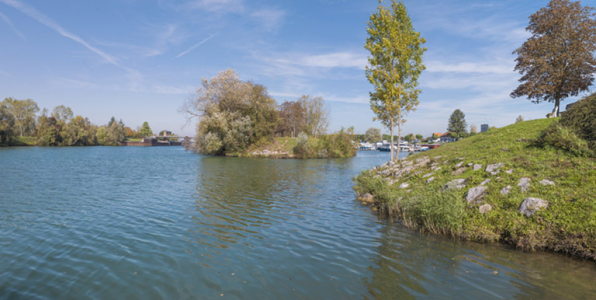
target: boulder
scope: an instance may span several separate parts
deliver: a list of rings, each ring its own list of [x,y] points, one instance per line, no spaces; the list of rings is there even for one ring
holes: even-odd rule
[[[426,182],[427,183],[429,183],[433,181],[434,179],[434,177],[431,177],[427,179]]]
[[[464,157],[458,157],[457,160],[464,160]]]
[[[518,211],[522,213],[527,217],[528,217],[532,216],[535,212],[542,208],[546,209],[547,207],[548,209],[548,201],[542,199],[530,197],[525,199],[524,200],[519,207]]]
[[[489,212],[491,209],[492,211],[492,206],[488,204],[485,204],[479,207],[479,212],[484,215],[485,214]]]
[[[474,164],[472,163],[468,163],[467,166],[470,167],[474,166]]]
[[[405,189],[409,187],[410,185],[407,183],[403,183],[399,185],[400,190],[401,189]]]
[[[547,179],[544,179],[539,182],[539,183],[544,186],[550,185],[554,186],[555,184],[554,182]]]
[[[451,173],[452,176],[459,175],[463,173],[466,169],[467,168],[464,167],[460,168]]]
[[[374,202],[374,198],[372,194],[368,193],[364,193],[366,194],[359,194],[358,196],[358,200],[363,202],[364,203],[372,203]]]
[[[524,177],[519,179],[521,180],[520,181],[518,185],[519,186],[521,187],[521,191],[524,192],[526,192],[530,185],[530,178]]]
[[[513,169],[510,169],[505,172],[508,174],[512,174],[513,173]]]
[[[433,173],[430,173],[426,174],[422,177],[425,178],[429,177],[433,175]]]
[[[456,179],[450,181],[445,185],[443,186],[442,190],[455,189],[460,190],[465,187],[465,183],[464,185],[465,179]]]
[[[501,167],[503,164],[501,163],[497,163],[499,164],[493,164],[487,165],[486,169],[485,170],[486,172],[490,172],[489,173],[494,171]]]
[[[466,195],[466,200],[468,204],[470,204],[474,201],[482,197],[488,188],[489,187],[483,186],[480,186],[476,187],[469,189]]]
[[[510,190],[511,190],[511,186],[507,185],[509,186],[507,186],[502,189],[501,189],[500,193],[503,195],[505,195],[509,194]]]
[[[481,169],[483,165],[481,164],[475,164],[473,170],[476,171]]]
[[[442,169],[442,167],[432,167],[431,170],[434,171],[438,171]]]
[[[463,164],[463,162],[461,162],[455,165],[456,168],[460,168]]]
[[[483,181],[480,185],[484,186],[484,185],[488,184],[491,180],[492,179],[487,179]]]

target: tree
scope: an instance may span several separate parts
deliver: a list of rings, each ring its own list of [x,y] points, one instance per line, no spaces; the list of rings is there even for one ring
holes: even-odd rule
[[[477,126],[473,124],[471,124],[470,127],[470,134],[477,134],[478,130],[477,131]]]
[[[467,124],[465,120],[465,115],[461,110],[457,109],[451,114],[451,115],[449,119],[448,124],[447,130],[453,133],[455,133],[457,138],[459,138],[460,137],[462,133],[466,133],[467,131],[466,130]]]
[[[22,100],[17,100],[9,97],[4,99],[3,104],[6,111],[12,115],[15,126],[18,128],[19,134],[22,137],[27,130],[35,129],[35,116],[39,109],[36,102],[30,99]]]
[[[370,66],[366,66],[366,76],[370,83],[374,85],[374,92],[370,93],[371,108],[376,115],[375,119],[380,121],[391,130],[391,142],[393,145],[394,127],[398,126],[398,142],[401,138],[401,125],[406,121],[404,118],[408,112],[413,111],[419,103],[418,96],[422,90],[417,88],[419,75],[426,68],[422,63],[422,57],[426,49],[423,45],[426,41],[413,27],[403,2],[392,0],[390,7],[386,7],[380,2],[376,13],[371,15],[367,30],[368,36],[365,47],[371,54],[368,59]],[[391,146],[391,160],[395,159],[393,148]]]
[[[408,142],[412,142],[415,138],[415,135],[411,133],[407,135],[406,135],[404,139]]]
[[[279,123],[277,131],[281,133],[283,137],[288,135],[292,137],[296,137],[299,132],[303,131],[304,123],[304,118],[305,110],[301,102],[297,101],[285,101],[280,105],[279,110]]]
[[[304,110],[304,122],[303,120],[304,127],[303,129],[307,135],[312,136],[316,138],[325,133],[329,124],[329,111],[325,104],[323,97],[313,97],[309,95],[302,95],[298,100],[302,106]]]
[[[68,107],[63,106],[65,105],[61,105],[56,107],[55,107],[51,115],[56,121],[60,122],[60,121],[64,124],[69,121],[73,118],[73,111]]]
[[[576,96],[581,92],[586,91],[593,82],[596,69],[596,58],[594,54],[596,50],[596,22],[592,7],[582,7],[580,2],[571,2],[567,0],[551,0],[548,5],[530,16],[530,25],[525,29],[533,35],[517,49],[512,54],[517,54],[515,70],[523,75],[520,79],[521,84],[511,93],[511,98],[526,96],[534,103],[539,103],[543,101],[554,102],[553,114],[560,115],[559,105],[561,101],[570,96]]]
[[[7,109],[3,101],[0,105],[0,146],[9,146],[13,141],[16,137],[17,133],[15,132],[14,127],[15,123],[13,115]]]
[[[519,123],[524,121],[524,120],[523,116],[519,115],[516,119],[515,123]]]
[[[423,135],[421,134],[416,134],[416,139],[418,140],[422,140],[423,139]]]
[[[433,141],[438,139],[440,137],[436,134],[434,134],[433,133],[432,138]]]
[[[147,121],[145,121],[142,125],[141,129],[139,130],[143,137],[151,136],[153,134],[151,129]],[[108,125],[109,128],[112,125]]]
[[[377,142],[382,140],[381,131],[379,128],[369,128],[365,133],[364,137],[364,141],[367,142],[372,143]]]

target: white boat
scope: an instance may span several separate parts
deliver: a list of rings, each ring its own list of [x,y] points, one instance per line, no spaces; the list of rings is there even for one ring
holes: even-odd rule
[[[377,148],[374,144],[368,143],[360,143],[359,146],[359,150],[364,151],[369,151],[376,150]]]

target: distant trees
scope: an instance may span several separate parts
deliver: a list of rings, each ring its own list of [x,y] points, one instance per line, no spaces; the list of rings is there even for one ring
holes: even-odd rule
[[[197,91],[198,97],[187,101],[182,108],[189,118],[199,117],[199,122],[197,126],[197,145],[199,152],[207,154],[221,154],[242,151],[254,143],[272,139],[277,122],[278,115],[276,109],[275,100],[268,95],[266,88],[260,85],[240,80],[236,71],[229,69],[208,80],[203,78],[202,84]]]
[[[371,54],[368,60],[370,65],[366,67],[366,76],[370,83],[374,85],[374,92],[370,93],[371,108],[376,115],[375,119],[379,120],[390,129],[392,144],[394,127],[398,126],[398,142],[401,137],[401,126],[405,121],[404,117],[409,112],[414,110],[419,103],[418,96],[421,91],[418,87],[418,77],[425,68],[422,62],[422,57],[426,49],[423,45],[426,41],[413,27],[404,3],[400,1],[392,0],[389,8],[380,3],[375,13],[371,15],[367,30],[368,36],[365,47]],[[393,148],[391,146],[391,160],[395,159]]]
[[[461,137],[462,133],[467,133],[466,129],[467,125],[466,121],[465,120],[465,115],[460,109],[456,109],[451,115],[449,119],[448,124],[447,130],[451,132],[456,134],[456,138],[457,138]]]
[[[0,146],[7,146],[11,144],[15,139],[18,133],[14,130],[15,126],[14,116],[12,115],[6,107],[3,101],[0,105]]]
[[[477,126],[473,124],[471,124],[470,127],[470,132],[471,136],[473,134],[477,134],[478,132]]]
[[[415,135],[411,133],[407,135],[406,135],[404,139],[408,142],[411,142],[415,140]]]
[[[567,0],[551,0],[548,5],[530,16],[530,25],[525,29],[533,35],[517,49],[512,54],[517,54],[515,70],[523,75],[520,80],[521,84],[511,93],[511,98],[526,96],[534,103],[539,103],[543,101],[554,102],[553,114],[560,115],[560,101],[570,96],[576,96],[579,92],[586,91],[593,82],[596,69],[596,21],[594,17],[594,7],[582,7],[580,2],[571,2]]]
[[[378,142],[382,140],[381,131],[381,129],[377,128],[369,128],[365,133],[364,137],[364,141],[370,143]]]
[[[298,101],[300,102],[304,110],[304,127],[303,129],[306,134],[313,137],[318,137],[322,134],[326,133],[329,123],[329,111],[325,104],[323,97],[315,97],[308,95],[302,95]]]
[[[34,101],[30,99],[22,100],[18,100],[8,97],[10,98],[5,98],[2,104],[6,112],[12,115],[12,118],[20,136],[22,136],[26,133],[30,134],[34,132],[35,128],[35,116],[39,109],[37,105]]]
[[[436,134],[433,134],[431,138],[433,139],[431,140],[436,140],[440,137]]]
[[[417,140],[422,140],[423,139],[423,135],[421,134],[416,134],[416,136],[415,136]]]
[[[519,115],[516,119],[515,123],[519,123],[524,121],[524,120],[523,116]]]
[[[287,136],[296,137],[299,133],[303,131],[305,110],[301,102],[299,101],[284,101],[279,107],[279,117],[276,132],[277,133],[282,136]]]
[[[153,133],[147,121],[145,121],[142,125],[142,126],[139,131],[140,134],[144,137],[151,136]],[[108,127],[110,125],[109,123]]]

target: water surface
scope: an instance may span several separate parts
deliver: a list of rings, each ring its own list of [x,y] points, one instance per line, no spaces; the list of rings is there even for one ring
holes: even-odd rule
[[[386,299],[438,298],[481,299],[588,299],[596,296],[596,264],[549,253],[524,253],[502,246],[462,242],[418,233],[377,217],[354,199],[351,178],[361,171],[387,161],[389,153],[361,152],[354,159],[280,160],[210,157],[188,153],[179,147],[138,147],[41,148],[0,148],[0,298],[13,299]]]

